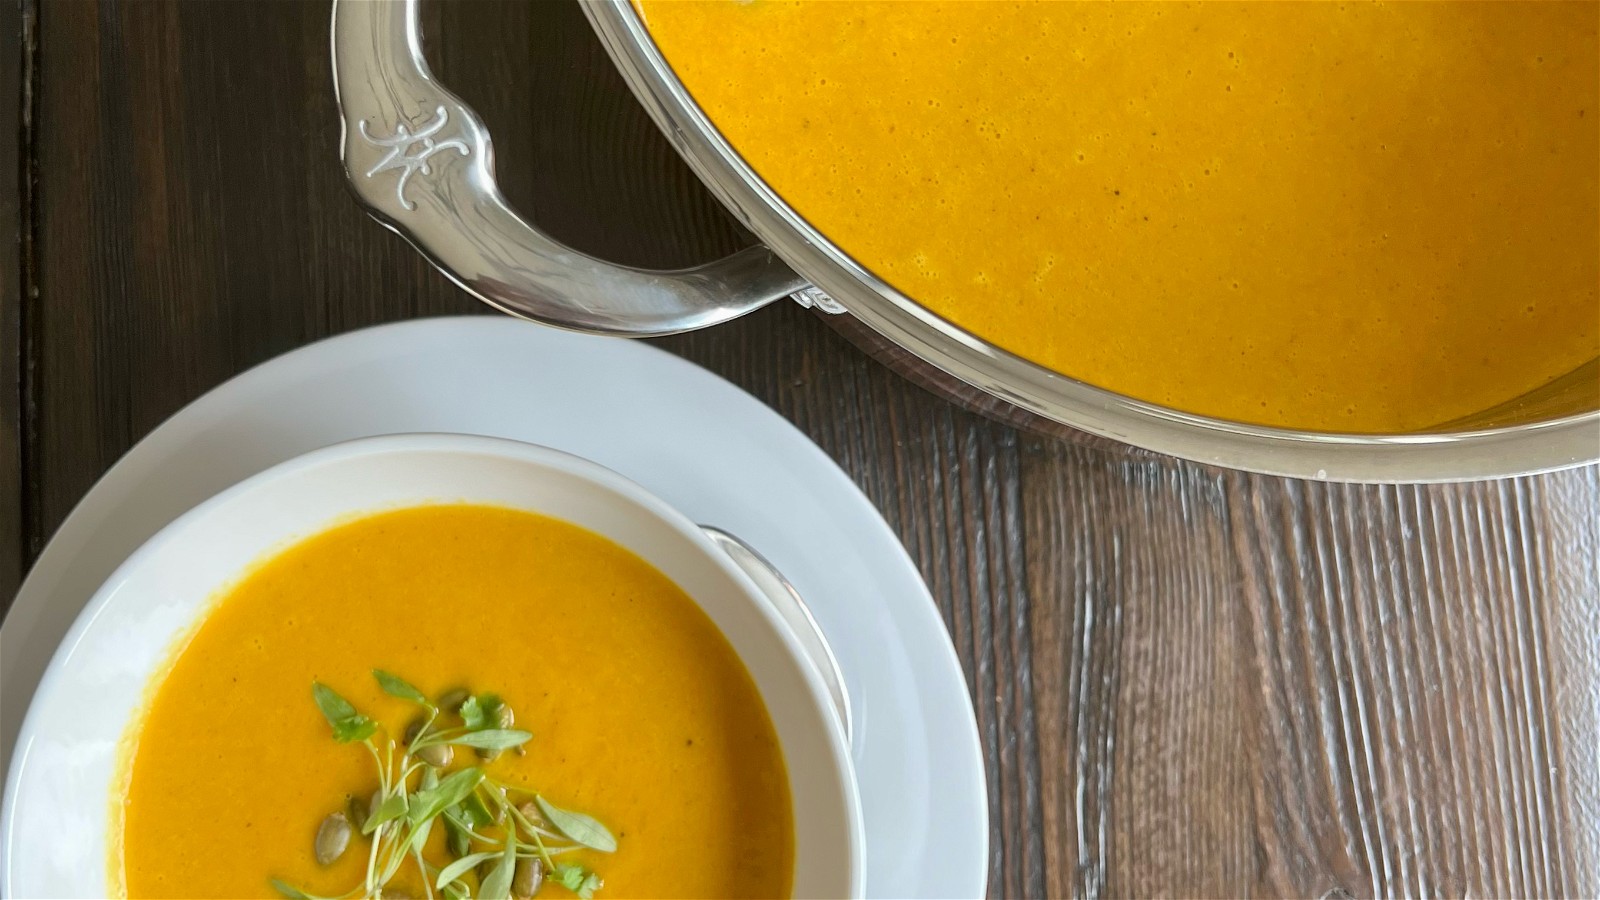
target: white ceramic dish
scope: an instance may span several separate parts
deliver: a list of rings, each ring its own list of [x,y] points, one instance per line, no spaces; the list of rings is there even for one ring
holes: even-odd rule
[[[795,819],[796,897],[860,897],[864,887],[863,829],[845,732],[830,703],[826,687],[789,630],[749,578],[688,519],[632,482],[592,462],[545,448],[501,439],[455,435],[394,435],[342,443],[280,464],[210,499],[171,523],[130,557],[91,600],[56,654],[28,711],[8,782],[0,845],[7,848],[5,882],[11,896],[108,896],[106,826],[120,738],[138,713],[145,687],[161,670],[175,640],[210,609],[218,593],[254,561],[356,514],[421,504],[458,501],[487,503],[551,515],[600,533],[651,562],[695,599],[726,636],[750,672],[771,714],[788,766]],[[79,840],[61,840],[62,818],[78,822]]]
[[[852,752],[865,821],[869,897],[982,897],[990,865],[985,773],[969,689],[937,607],[892,529],[840,468],[785,419],[725,380],[647,344],[581,336],[490,315],[414,321],[362,330],[303,347],[258,366],[200,397],[142,439],[83,497],[36,561],[0,629],[0,759],[10,752],[28,704],[53,653],[93,593],[134,550],[178,515],[216,493],[278,462],[336,442],[389,433],[442,431],[507,437],[570,451],[625,475],[700,523],[720,526],[750,542],[804,594],[844,673],[853,711]],[[838,372],[796,373],[814,391],[841,390]],[[970,648],[980,667],[986,648]]]

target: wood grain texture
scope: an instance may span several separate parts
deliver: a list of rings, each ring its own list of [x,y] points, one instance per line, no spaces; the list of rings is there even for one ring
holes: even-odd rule
[[[1574,641],[1569,616],[1596,603],[1593,526],[1596,474],[1592,469],[1542,478],[1431,488],[1360,488],[1234,478],[1231,516],[1263,688],[1260,742],[1280,746],[1260,780],[1281,790],[1258,792],[1258,807],[1273,825],[1266,884],[1285,891],[1322,890],[1321,876],[1356,894],[1538,896],[1595,894],[1592,785],[1597,750],[1592,695],[1597,660],[1596,631]],[[1551,513],[1563,518],[1586,508],[1590,530],[1561,540],[1540,519]],[[1587,584],[1568,583],[1572,561],[1587,572]],[[1560,657],[1550,652],[1553,638],[1565,642]]]
[[[1597,641],[1596,522],[1600,485],[1595,469],[1493,483],[1428,487],[1337,486],[1215,472],[1198,466],[1103,457],[1078,448],[1040,442],[1027,456],[1029,574],[1038,621],[1033,632],[1050,894],[1096,896],[1593,896],[1596,889]]]
[[[1054,442],[1028,441],[1024,467],[1029,583],[1035,615],[1032,636],[1040,754],[1042,822],[1050,877],[1045,891],[1054,896],[1241,896],[1253,892],[1261,864],[1250,794],[1261,749],[1251,739],[1250,659],[1242,652],[1245,624],[1231,559],[1225,478],[1212,470],[1155,459],[1130,459]]]
[[[1600,890],[1600,473],[1595,468],[1506,482],[1442,487],[1346,487],[1255,477],[1018,430],[951,405],[878,364],[814,315],[783,303],[713,330],[663,340],[661,345],[728,377],[795,422],[838,462],[884,513],[927,579],[963,665],[977,712],[991,804],[990,892],[997,896],[1596,896]],[[37,168],[31,356],[6,336],[16,288],[0,290],[0,422],[0,482],[0,515],[29,506],[11,546],[38,548],[95,478],[159,420],[233,373],[310,340],[380,321],[478,309],[398,238],[362,216],[343,187],[327,59],[326,4],[184,0],[174,3],[61,3],[40,11],[38,122],[20,158],[0,155],[6,174]],[[455,2],[426,5],[428,52],[442,78],[478,109],[493,130],[503,190],[545,228],[582,249],[636,265],[677,266],[721,255],[749,241],[696,182],[629,95],[573,3]],[[23,360],[32,361],[34,405],[12,405]],[[19,38],[20,25],[0,13],[0,41]],[[17,214],[0,204],[0,229],[17,229]],[[0,56],[0,102],[17,93],[7,80]]]
[[[41,342],[37,472],[41,482],[41,528],[51,532],[97,475],[140,436],[196,395],[243,368],[321,336],[388,319],[475,308],[395,238],[369,233],[370,222],[350,202],[337,166],[337,129],[326,57],[327,9],[298,4],[197,2],[181,4],[51,4],[41,20],[40,222]]]
[[[23,267],[31,240],[30,223],[28,148],[31,136],[31,96],[28,89],[32,77],[34,29],[32,3],[0,3],[0,117],[0,599],[0,615],[5,610],[22,577],[27,556],[24,493],[24,409],[25,327],[30,280]]]

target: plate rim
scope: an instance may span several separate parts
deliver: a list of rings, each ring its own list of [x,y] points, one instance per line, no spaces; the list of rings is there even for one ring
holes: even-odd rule
[[[17,742],[39,726],[40,700],[60,692],[79,645],[102,617],[123,596],[130,583],[149,578],[148,567],[199,524],[267,489],[270,484],[323,468],[395,454],[447,455],[453,457],[483,456],[525,468],[550,470],[618,497],[693,544],[703,558],[746,595],[753,610],[786,647],[817,714],[828,722],[823,739],[843,789],[848,842],[854,863],[849,876],[851,896],[862,896],[865,882],[865,842],[863,810],[844,722],[836,716],[820,673],[785,622],[746,573],[685,514],[633,479],[591,459],[554,447],[506,437],[448,432],[398,432],[341,440],[300,453],[255,472],[205,498],[161,526],[120,563],[88,599],[52,655],[23,718]],[[185,622],[162,648],[154,675],[147,675],[146,702],[150,679],[156,677],[197,623],[212,611],[213,599],[201,599],[198,616]],[[30,828],[22,819],[15,794],[7,792],[0,814],[0,847],[10,848],[14,836]],[[33,744],[27,742],[25,752],[13,755],[1,787],[10,787],[27,768]],[[270,558],[341,523],[337,518],[266,552]],[[0,856],[0,884],[10,896],[14,891],[13,852]],[[112,762],[112,789],[125,774],[120,762]],[[129,722],[118,723],[118,748],[124,743]],[[354,514],[360,517],[387,512],[387,507]],[[419,500],[423,506],[441,501]]]
[[[282,393],[305,389],[289,376],[308,369],[368,362],[398,363],[395,349],[422,344],[437,354],[439,338],[510,334],[522,328],[519,337],[530,342],[574,340],[623,355],[636,354],[650,366],[671,368],[692,383],[739,395],[748,408],[737,413],[763,417],[782,439],[821,464],[814,475],[833,481],[842,492],[837,501],[849,503],[848,517],[885,539],[895,552],[877,563],[916,597],[899,606],[908,621],[894,623],[898,632],[908,623],[923,631],[904,643],[910,650],[921,642],[923,665],[945,670],[940,678],[953,677],[965,702],[959,704],[960,734],[943,734],[970,766],[961,803],[976,825],[963,839],[972,854],[972,893],[981,895],[987,891],[989,862],[989,813],[987,775],[971,692],[949,631],[921,575],[900,540],[878,510],[835,461],[785,417],[732,382],[689,361],[649,344],[561,332],[508,318],[480,315],[421,318],[366,327],[324,338],[267,359],[205,391],[146,434],[93,484],[59,526],[24,580],[0,629],[0,642],[11,645],[41,627],[38,620],[49,591],[64,574],[70,543],[82,548],[107,538],[90,519],[100,514],[102,523],[124,508],[130,498],[125,483],[164,457],[207,436],[207,428],[230,416],[251,416],[232,410],[237,401],[269,388]],[[49,656],[36,673],[21,672],[24,687],[16,688],[17,678],[8,676],[1,697],[26,692],[26,708],[36,690]],[[20,720],[0,729],[0,756],[9,771],[20,755],[13,743]],[[245,463],[249,468],[213,494],[287,459],[281,456],[265,464]],[[532,440],[502,430],[478,433],[549,446],[571,454],[561,443]],[[194,504],[190,503],[172,513],[155,513],[162,521],[138,540],[138,546]],[[85,597],[72,611],[66,630],[70,631],[90,597]],[[951,771],[936,772],[940,787],[955,787]],[[321,447],[360,435],[315,438]],[[898,892],[929,891],[927,885],[898,885]],[[0,658],[0,669],[11,670],[23,664]],[[930,850],[941,842],[924,839],[923,850]],[[926,701],[932,696],[919,686],[916,693]],[[109,567],[114,570],[131,551]],[[933,625],[939,640],[927,631]]]

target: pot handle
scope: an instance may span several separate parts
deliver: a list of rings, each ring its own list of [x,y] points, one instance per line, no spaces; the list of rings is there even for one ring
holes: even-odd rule
[[[334,83],[342,122],[341,158],[357,198],[377,220],[402,235],[463,289],[504,312],[567,329],[641,337],[696,329],[737,317],[784,296],[814,290],[764,246],[751,247],[711,263],[672,272],[615,265],[569,248],[542,232],[508,206],[495,183],[490,135],[475,111],[433,79],[423,57],[419,25],[420,0],[334,0],[332,18]]]

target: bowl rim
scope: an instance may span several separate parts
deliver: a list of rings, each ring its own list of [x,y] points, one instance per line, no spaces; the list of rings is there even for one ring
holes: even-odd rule
[[[18,820],[17,785],[30,758],[37,730],[41,699],[56,691],[68,658],[112,601],[120,585],[186,530],[243,496],[261,490],[284,477],[324,465],[385,454],[456,453],[488,457],[548,468],[613,494],[692,544],[698,555],[730,581],[783,646],[790,668],[798,673],[814,710],[824,723],[825,761],[845,812],[851,897],[863,896],[865,888],[865,833],[862,806],[848,740],[830,702],[827,687],[795,637],[747,574],[689,518],[633,480],[590,459],[543,445],[507,438],[444,432],[410,432],[356,438],[320,447],[275,464],[229,486],[189,508],[144,541],[111,572],[85,604],[55,650],[28,703],[5,775],[0,802],[0,897],[16,896],[11,849],[15,835],[26,825]],[[336,516],[263,551],[263,556],[272,556],[347,519]],[[193,625],[211,611],[213,605],[203,602],[185,624]],[[429,504],[421,500],[365,510],[371,513]],[[632,552],[638,552],[607,535],[600,535]],[[144,675],[145,683],[160,673],[158,669]],[[348,511],[359,519],[363,510]],[[132,722],[119,723],[120,732]]]
[[[939,316],[859,264],[796,211],[758,175],[714,125],[670,67],[631,0],[600,0],[579,4],[633,93],[708,189],[771,250],[823,292],[880,334],[946,373],[1035,415],[1091,434],[1189,460],[1264,474],[1321,480],[1381,483],[1428,483],[1504,477],[1554,471],[1600,461],[1600,408],[1528,423],[1469,430],[1382,434],[1328,432],[1250,424],[1190,413],[1135,398],[1067,376],[1012,353]]]

